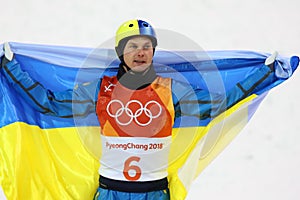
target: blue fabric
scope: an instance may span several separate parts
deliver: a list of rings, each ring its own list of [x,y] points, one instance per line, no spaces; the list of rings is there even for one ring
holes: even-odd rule
[[[16,90],[18,87],[12,88],[5,77],[5,71],[1,70],[0,83],[0,95],[3,101],[0,111],[6,115],[0,119],[0,127],[17,121],[21,121],[44,128],[82,126],[99,126],[95,113],[88,113],[93,111],[100,78],[106,75],[115,75],[118,69],[119,61],[113,49],[97,49],[28,44],[9,43],[22,70],[39,83],[29,91],[36,94],[41,99],[47,100],[49,95],[58,99],[82,101],[89,99],[84,106],[73,102],[68,105],[73,107],[72,112],[77,109],[77,114],[82,115],[80,120],[69,118],[60,118],[43,114],[54,112],[69,117],[74,113],[62,113],[61,106],[68,106],[65,102],[57,101],[56,106],[46,105],[52,109],[45,108],[39,105],[33,109]],[[173,52],[157,51],[154,58],[155,69],[159,75],[174,79],[173,86],[178,83],[187,85],[196,91],[196,97],[190,97],[189,100],[218,100],[227,94],[225,108],[244,95],[235,85],[240,82],[244,90],[249,90],[256,81],[255,76],[252,81],[245,81],[245,79],[262,67],[266,58],[270,54],[247,51],[211,51],[205,52],[177,51]],[[279,56],[275,64],[277,78],[271,77],[258,88],[254,88],[254,93],[258,95],[263,94],[284,81],[297,69],[299,58],[295,56],[288,58]],[[215,109],[215,113],[221,112],[207,104],[199,108],[185,110],[184,102],[180,109],[184,112],[177,114],[174,127],[183,126],[207,125],[211,118],[196,118],[190,113],[201,111],[200,115],[204,116],[206,111],[210,112],[210,109]],[[174,87],[173,101],[179,101],[180,94],[186,92],[186,88]],[[27,79],[24,86],[31,88],[37,82]],[[71,92],[60,92],[73,89],[78,84],[78,95]],[[38,92],[42,86],[52,92],[44,93]],[[14,67],[12,62],[12,69],[19,73],[20,69]],[[80,87],[87,82],[91,82],[89,86]],[[191,116],[182,116],[189,112]],[[26,110],[26,112],[19,112],[19,110]],[[232,90],[238,91],[230,94]],[[0,50],[0,56],[4,51]]]
[[[275,73],[267,66],[263,65],[255,70],[243,80],[230,89],[225,92],[224,82],[222,81],[218,71],[210,74],[213,78],[213,83],[218,82],[218,86],[219,90],[223,89],[224,91],[218,93],[212,88],[209,80],[203,81],[208,85],[207,89],[200,88],[195,86],[190,83],[180,81],[172,80],[172,98],[176,114],[175,121],[175,127],[179,127],[180,123],[181,127],[192,126],[205,126],[212,119],[244,98],[254,93],[265,89],[269,85],[276,81]],[[91,124],[90,120],[81,120],[88,115],[94,116],[94,124],[99,126],[98,121],[95,116],[95,108],[98,96],[98,92],[101,84],[101,79],[99,78],[92,81],[76,85],[71,89],[67,89],[63,91],[54,91],[46,88],[39,82],[32,78],[30,74],[21,68],[25,65],[19,62],[17,57],[3,67],[3,74],[14,88],[32,108],[44,115],[49,115],[64,119],[82,117],[77,120],[76,126],[87,126]],[[191,117],[197,118],[194,121],[189,118],[188,123],[180,118]],[[51,71],[51,74],[56,73]]]
[[[99,187],[95,195],[94,200],[170,200],[170,197],[169,190],[162,190],[144,193],[134,193],[122,192],[104,189]]]

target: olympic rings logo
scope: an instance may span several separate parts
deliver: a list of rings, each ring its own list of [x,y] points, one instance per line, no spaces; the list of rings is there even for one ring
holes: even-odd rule
[[[161,105],[157,102],[153,100],[152,100],[148,102],[143,106],[141,102],[137,100],[131,100],[124,105],[120,100],[114,99],[116,100],[111,100],[108,104],[106,110],[109,116],[113,117],[117,122],[120,125],[124,126],[128,125],[134,120],[137,124],[141,126],[145,126],[149,125],[152,121],[153,119],[157,118],[161,115],[162,111],[162,109]],[[154,115],[149,108],[148,108],[150,104],[154,104],[158,106],[159,110],[158,113]],[[110,108],[114,102],[121,106],[114,114],[110,112]],[[143,114],[143,113],[149,118],[148,122],[144,123],[140,122],[137,118]],[[130,119],[126,122],[121,122],[119,118],[122,114],[126,114],[129,118]],[[130,105],[135,103],[138,104],[139,108],[134,112],[129,108]]]

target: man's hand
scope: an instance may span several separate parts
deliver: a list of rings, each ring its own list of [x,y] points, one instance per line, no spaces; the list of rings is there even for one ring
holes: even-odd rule
[[[274,51],[272,55],[268,57],[265,61],[265,65],[269,66],[273,65],[275,61],[277,56],[278,56],[278,52],[276,51]]]
[[[13,59],[14,54],[11,50],[10,46],[8,42],[4,43],[4,48],[3,46],[4,50],[3,48],[4,52],[5,58],[10,61]]]

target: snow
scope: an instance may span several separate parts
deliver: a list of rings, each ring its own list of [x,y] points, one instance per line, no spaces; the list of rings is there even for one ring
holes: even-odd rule
[[[7,1],[1,0],[0,37],[0,43],[7,41],[75,46],[97,47],[113,38],[116,30],[120,24],[129,19],[136,18],[144,19],[150,22],[157,28],[177,32],[190,39],[206,50],[240,49],[267,52],[271,53],[276,49],[282,56],[300,55],[300,14],[299,9],[300,1],[296,0],[250,0],[246,1],[236,0],[189,0],[141,1],[135,0],[129,1],[105,0],[66,0],[62,1],[56,0],[49,1],[45,0],[15,0]],[[299,119],[300,107],[297,102],[300,98],[300,91],[297,87],[300,83],[299,69],[293,77],[273,90],[263,102],[251,121],[247,126],[237,137],[208,167],[196,180],[190,190],[187,199],[226,200],[264,200],[268,199],[277,200],[300,200],[300,144],[300,126]]]

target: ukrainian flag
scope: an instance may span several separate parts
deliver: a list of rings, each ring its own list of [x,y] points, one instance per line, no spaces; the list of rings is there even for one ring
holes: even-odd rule
[[[0,113],[0,195],[2,190],[7,199],[85,199],[92,199],[98,185],[98,177],[99,159],[101,155],[100,130],[96,115],[94,113],[80,118],[59,118],[42,114],[34,110],[14,89],[7,81],[0,70],[0,94],[1,98]],[[184,199],[192,182],[211,161],[224,149],[249,121],[269,91],[286,80],[291,76],[298,66],[299,58],[295,56],[290,58],[278,57],[276,63],[278,76],[286,78],[280,78],[254,94],[247,97],[213,119],[202,120],[191,118],[193,117],[176,119],[172,136],[173,140],[169,161],[169,177],[171,196],[171,200]],[[116,73],[119,62],[113,49],[97,49],[14,43],[10,43],[16,58],[26,72],[33,78],[52,91],[61,91],[74,88],[76,84],[83,83],[99,78],[105,75],[112,75]],[[184,51],[178,52],[157,51],[154,60],[158,74],[180,80],[184,79],[196,88],[203,88],[215,93],[225,92],[252,72],[263,65],[269,54],[249,51],[221,51],[199,52]],[[214,80],[209,79],[217,74],[223,84],[221,88]],[[1,50],[0,55],[4,55]]]

